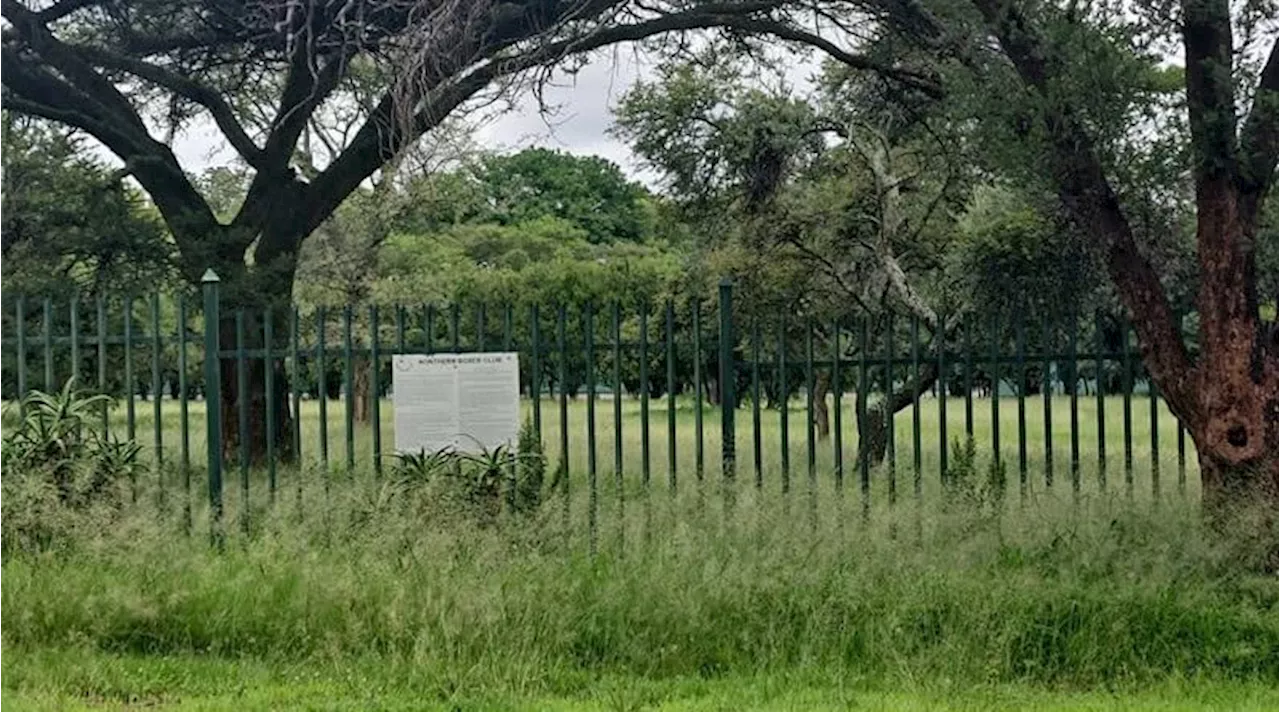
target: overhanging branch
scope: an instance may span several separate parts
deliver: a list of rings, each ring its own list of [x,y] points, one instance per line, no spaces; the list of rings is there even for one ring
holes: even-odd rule
[[[40,21],[47,24],[55,22],[68,16],[82,9],[101,4],[105,0],[63,0],[37,13]]]
[[[945,96],[943,88],[935,78],[913,71],[884,64],[862,55],[854,54],[815,34],[795,28],[775,20],[760,20],[742,17],[731,17],[724,20],[724,26],[759,34],[769,34],[783,40],[805,44],[821,51],[837,61],[855,69],[869,71],[919,90],[931,98],[940,99]]]
[[[208,110],[215,123],[236,151],[251,167],[259,168],[262,161],[262,150],[258,148],[236,118],[229,104],[214,90],[193,80],[153,64],[95,47],[75,47],[76,51],[90,63],[106,68],[124,71],[168,90],[201,106]]]

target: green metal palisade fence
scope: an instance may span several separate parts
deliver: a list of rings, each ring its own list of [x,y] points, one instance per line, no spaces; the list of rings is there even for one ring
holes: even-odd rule
[[[1161,497],[1161,474],[1175,467],[1179,492],[1187,486],[1188,456],[1185,436],[1144,376],[1128,323],[1101,315],[1061,313],[1034,323],[1023,313],[801,316],[758,312],[737,300],[729,280],[685,307],[643,296],[599,308],[590,304],[456,304],[365,305],[307,311],[294,307],[253,311],[223,305],[217,275],[209,271],[202,285],[202,309],[183,296],[82,295],[63,304],[18,295],[3,302],[3,397],[12,402],[33,388],[57,389],[74,375],[79,388],[112,394],[124,402],[102,415],[101,427],[141,442],[149,409],[150,445],[163,503],[168,488],[181,495],[184,526],[190,528],[192,471],[207,480],[209,512],[221,522],[225,465],[236,465],[242,501],[263,470],[268,503],[275,503],[280,479],[319,471],[326,482],[340,472],[381,474],[395,439],[384,437],[384,399],[391,398],[391,360],[396,354],[481,351],[495,346],[519,352],[526,417],[543,439],[553,467],[569,482],[588,488],[593,548],[600,489],[612,482],[619,507],[632,479],[647,492],[655,460],[666,459],[668,489],[674,492],[687,471],[699,487],[706,471],[719,472],[723,484],[791,491],[791,453],[803,448],[809,494],[828,484],[839,492],[848,466],[857,468],[864,513],[873,498],[896,501],[898,467],[911,474],[911,495],[918,500],[947,476],[955,432],[974,439],[986,462],[1008,469],[1022,496],[1054,486],[1055,464],[1067,467],[1072,492],[1106,490],[1119,465],[1129,495],[1136,491],[1135,460],[1145,427],[1148,443],[1143,474],[1152,497]],[[253,462],[245,445],[258,417],[264,416],[267,445],[264,461]],[[330,413],[341,415],[343,468],[331,470]],[[613,478],[597,478],[598,450],[612,448]],[[222,396],[234,388],[236,414],[224,419]],[[254,390],[263,391],[264,415],[249,411]],[[284,454],[320,467],[282,468]],[[989,416],[975,414],[974,399],[989,399]],[[791,427],[798,416],[805,421],[798,442]],[[238,437],[228,441],[225,424],[235,423]],[[1016,434],[1016,447],[1002,443],[1001,434]],[[1043,404],[1039,421],[1028,402]],[[192,411],[205,409],[203,429]],[[341,328],[341,345],[326,339]],[[1119,407],[1119,428],[1107,422]],[[241,508],[242,525],[248,527],[249,508]],[[194,464],[204,448],[203,474]],[[897,415],[883,419],[886,402]]]

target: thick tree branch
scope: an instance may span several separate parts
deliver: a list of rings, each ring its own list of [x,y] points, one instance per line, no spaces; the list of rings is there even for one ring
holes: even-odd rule
[[[112,113],[116,122],[128,125],[133,130],[146,135],[145,124],[132,105],[110,82],[74,52],[72,48],[55,38],[37,15],[24,7],[15,0],[0,0],[0,10],[22,40],[91,100],[101,106],[103,111]]]
[[[40,21],[47,24],[55,22],[68,16],[80,10],[96,5],[102,4],[105,0],[63,0],[37,13]]]
[[[1173,412],[1193,429],[1201,424],[1194,419],[1200,411],[1195,402],[1195,373],[1158,275],[1139,251],[1130,226],[1095,151],[1092,140],[1075,115],[1073,108],[1049,87],[1059,71],[1046,42],[1013,5],[999,0],[972,0],[1025,85],[1040,94],[1039,113],[1049,138],[1054,178],[1062,204],[1104,255],[1108,273],[1127,309],[1133,314],[1145,363],[1156,378]]]
[[[6,91],[0,98],[0,107],[22,114],[43,118],[60,123],[92,133],[101,129],[100,124],[87,115],[67,108],[48,105],[19,96],[12,92]]]
[[[942,99],[945,91],[936,78],[917,72],[885,64],[861,55],[854,54],[815,34],[798,29],[774,20],[761,20],[743,17],[726,17],[723,26],[758,34],[769,34],[783,40],[805,44],[821,51],[836,60],[854,69],[870,71],[918,90],[933,99]]]
[[[1278,59],[1277,54],[1280,49],[1280,38],[1272,43],[1268,59],[1261,72],[1257,88],[1254,93],[1252,108],[1242,127],[1240,143],[1241,149],[1241,190],[1246,198],[1256,202],[1261,195],[1267,192],[1275,178],[1278,159],[1277,115],[1278,75]]]
[[[1233,61],[1233,42],[1229,0],[1182,0],[1182,12],[1188,116],[1194,149],[1196,184],[1220,180],[1233,181],[1235,173],[1237,119],[1232,71]]]
[[[154,201],[183,251],[189,276],[194,280],[199,278],[201,265],[208,266],[222,246],[214,239],[220,231],[215,217],[202,197],[193,187],[169,148],[126,122],[122,125],[117,116],[67,82],[22,60],[15,51],[6,46],[3,50],[4,74],[4,106],[20,112],[43,117],[85,130],[123,160]]]
[[[286,79],[273,125],[264,147],[265,163],[274,166],[284,166],[294,152],[299,138],[315,110],[336,88],[348,57],[344,55],[331,58],[319,70],[311,66],[305,50],[298,50],[295,54]]]
[[[645,21],[595,31],[585,35],[547,43],[514,56],[493,58],[450,83],[442,85],[425,95],[410,127],[394,119],[394,100],[390,92],[385,96],[346,149],[312,183],[307,192],[310,209],[302,226],[305,234],[319,225],[351,191],[376,170],[388,156],[395,155],[438,124],[455,109],[496,79],[613,44],[638,41],[664,33],[719,27],[741,14],[752,14],[777,6],[778,2],[718,3]]]
[[[95,47],[75,47],[76,51],[92,64],[110,69],[122,70],[172,92],[205,108],[234,149],[250,166],[258,168],[262,162],[262,152],[248,135],[236,117],[230,105],[214,90],[193,80],[153,64]]]

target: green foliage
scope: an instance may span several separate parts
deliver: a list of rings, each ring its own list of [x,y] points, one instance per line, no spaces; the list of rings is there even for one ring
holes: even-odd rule
[[[1056,217],[1056,207],[1049,201],[1009,187],[978,186],[957,223],[959,240],[948,256],[949,268],[968,296],[970,307],[980,311],[1000,310],[1005,313],[1023,312],[1029,321],[1059,316],[1075,305],[1082,313],[1088,313],[1088,306],[1096,300],[1102,275],[1079,235]]]
[[[514,154],[487,156],[475,169],[475,178],[486,205],[485,220],[502,225],[514,225],[548,217],[564,220],[585,233],[588,241],[594,244],[645,240],[651,235],[652,221],[645,204],[647,193],[643,187],[627,179],[617,165],[597,156],[579,156],[543,148],[530,148]]]
[[[533,426],[532,420],[526,420],[520,430],[517,446],[516,476],[512,501],[514,510],[523,513],[531,513],[540,508],[547,463],[541,438]]]
[[[109,437],[94,427],[111,398],[101,394],[86,394],[75,390],[72,378],[59,393],[31,392],[16,406],[23,411],[15,426],[9,427],[3,442],[4,493],[2,519],[5,551],[30,548],[41,549],[63,542],[75,525],[115,511],[120,504],[122,482],[135,482],[142,466],[139,456],[141,449],[135,442]]]
[[[406,486],[425,485],[448,470],[453,460],[451,453],[447,450],[441,450],[429,453],[424,450],[416,452],[399,452],[394,455],[395,463],[393,469],[393,477]]]
[[[476,453],[466,452],[459,454],[460,466],[457,471],[463,500],[466,504],[477,516],[482,525],[490,525],[495,522],[501,510],[501,494],[503,482],[507,480],[507,473],[514,465],[513,454],[510,447],[502,445],[491,448],[480,447]]]
[[[493,525],[501,513],[504,485],[513,510],[528,514],[536,512],[540,504],[545,459],[531,425],[522,426],[518,447],[479,448],[477,452],[465,452],[446,449],[430,453],[424,451],[396,453],[392,474],[400,497],[433,500],[432,509],[447,516],[461,515],[483,526]]]
[[[37,296],[66,296],[78,292],[142,294],[176,281],[173,244],[157,216],[139,193],[90,153],[80,135],[38,120],[16,117],[5,111],[2,119],[4,143],[2,191],[3,278],[6,292]]]
[[[1007,485],[1007,467],[1003,461],[988,463],[985,473],[981,473],[977,464],[976,443],[972,437],[953,439],[950,458],[943,478],[944,488],[944,501],[949,508],[977,524],[998,520],[1002,511]]]

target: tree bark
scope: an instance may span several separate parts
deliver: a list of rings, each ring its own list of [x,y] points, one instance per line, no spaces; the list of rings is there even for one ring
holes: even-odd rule
[[[247,399],[247,431],[242,439],[240,423],[241,404],[239,383],[240,367],[237,359],[232,355],[220,359],[220,398],[223,459],[228,462],[238,461],[242,442],[253,465],[266,463],[268,439],[266,365],[263,358],[245,358],[244,365]],[[272,358],[273,380],[273,406],[275,410],[274,436],[275,458],[278,462],[292,462],[294,458],[288,375],[283,358]],[[220,345],[223,352],[235,352],[237,331],[234,316],[228,316],[225,309],[220,324]],[[245,349],[262,349],[261,319],[245,317]],[[274,325],[276,335],[287,333],[280,325]],[[278,353],[284,354],[283,344],[277,343]]]
[[[353,416],[355,421],[362,424],[368,424],[371,418],[372,400],[377,395],[372,393],[371,386],[372,382],[370,368],[371,363],[369,358],[364,356],[355,356],[353,367],[353,398],[355,405]]]
[[[858,424],[859,439],[858,452],[859,459],[866,457],[870,466],[878,465],[886,457],[888,440],[888,418],[907,407],[933,387],[937,380],[936,366],[930,365],[922,365],[919,379],[910,384],[910,386],[894,393],[891,399],[882,400],[873,406],[866,405],[866,394],[859,393],[857,397],[857,413],[866,412],[867,416],[865,420],[859,419]]]
[[[814,424],[818,441],[825,440],[830,434],[830,416],[827,401],[827,397],[830,391],[830,376],[828,372],[822,371],[815,376],[815,385],[813,397],[814,409]]]

